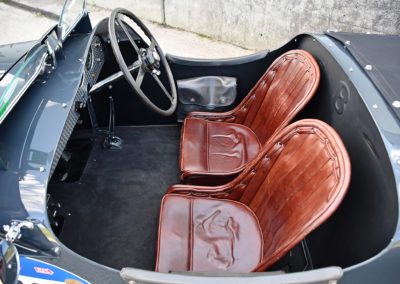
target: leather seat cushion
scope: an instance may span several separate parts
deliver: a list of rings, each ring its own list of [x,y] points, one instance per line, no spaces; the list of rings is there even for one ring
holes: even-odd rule
[[[257,266],[262,258],[263,244],[262,235],[257,217],[246,205],[230,200],[221,200],[202,197],[192,197],[173,194],[166,194],[163,199],[161,206],[160,213],[157,254],[156,271],[164,272],[173,271],[202,271],[215,272],[219,271],[234,272],[249,272]]]
[[[219,122],[193,118],[186,118],[182,130],[180,164],[181,172],[205,172],[220,173],[229,172],[244,166],[246,162],[253,158],[258,152],[261,146],[257,137],[251,129],[243,125],[231,123]]]

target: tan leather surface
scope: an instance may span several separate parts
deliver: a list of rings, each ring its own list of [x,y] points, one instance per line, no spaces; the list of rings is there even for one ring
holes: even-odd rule
[[[263,146],[275,131],[287,125],[308,102],[314,94],[318,86],[320,78],[320,73],[318,65],[314,58],[305,50],[291,50],[276,59],[249,93],[237,107],[231,111],[223,113],[191,112],[185,120],[183,130],[191,135],[182,135],[181,142],[181,149],[180,168],[182,181],[189,183],[203,179],[205,184],[209,180],[217,180],[219,175],[223,181],[225,176],[238,173],[243,169],[243,165],[250,160],[236,158],[232,162],[232,155],[227,155],[231,149],[220,150],[224,155],[219,156],[215,164],[208,168],[203,166],[209,162],[205,160],[208,156],[203,153],[212,142],[204,139],[209,136],[205,132],[207,127],[199,127],[200,123],[196,120],[203,119],[211,124],[215,123],[215,133],[229,133],[224,129],[231,124],[247,126]],[[227,148],[232,146],[228,144]]]
[[[277,132],[262,148],[259,153],[245,168],[241,174],[228,184],[212,187],[188,185],[176,185],[167,190],[168,194],[180,194],[189,198],[198,197],[219,199],[224,202],[228,199],[237,201],[249,207],[256,214],[262,232],[263,244],[263,257],[259,264],[248,271],[264,271],[283,256],[313,230],[326,220],[337,208],[343,199],[349,185],[351,172],[348,154],[340,138],[333,128],[321,121],[313,119],[304,119],[296,122]],[[164,222],[164,216],[159,222]]]
[[[261,232],[256,215],[245,205],[235,201],[204,198],[197,198],[171,194],[167,194],[163,199],[160,211],[159,236],[156,270],[161,272],[176,271],[224,271],[245,272],[249,271],[259,263],[262,258],[262,239]]]
[[[260,148],[260,144],[256,136],[251,129],[242,125],[231,123],[217,122],[200,119],[187,118],[182,128],[182,140],[186,141],[181,154],[181,163],[185,166],[186,172],[189,171],[193,174],[205,172],[222,173],[231,171],[234,168],[239,168],[256,155]]]

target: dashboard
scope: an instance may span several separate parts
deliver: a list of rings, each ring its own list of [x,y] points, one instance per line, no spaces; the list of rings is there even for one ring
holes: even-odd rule
[[[84,73],[82,76],[80,87],[77,95],[81,98],[81,102],[86,103],[88,98],[88,93],[91,87],[97,82],[99,75],[104,63],[104,47],[102,42],[100,38],[95,35],[92,40],[86,57],[85,61],[83,62],[85,67],[84,69]]]
[[[58,145],[55,154],[50,171],[50,177],[51,177],[57,165],[75,126],[79,119],[80,115],[80,110],[86,107],[89,96],[89,92],[92,86],[97,82],[104,63],[104,47],[102,41],[98,36],[94,35],[92,39],[85,57],[87,58],[79,59],[79,61],[84,67],[83,73],[81,76],[80,83],[73,102],[73,107],[71,108],[68,116]]]

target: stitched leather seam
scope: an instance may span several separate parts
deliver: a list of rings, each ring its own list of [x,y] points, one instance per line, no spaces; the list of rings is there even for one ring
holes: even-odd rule
[[[286,125],[286,121],[287,121],[290,116],[291,118],[292,113],[296,113],[298,105],[302,105],[303,102],[301,100],[300,102],[296,104],[296,108],[295,109],[296,111],[290,111],[284,116],[287,118],[280,123]],[[287,96],[291,98],[293,102],[295,99],[298,98],[298,94],[293,95],[293,93],[299,85],[299,80],[298,83],[292,89]],[[278,114],[282,108],[285,102],[286,104],[287,102],[288,101],[283,101],[279,106],[274,113],[272,118],[271,121],[275,121],[275,119]],[[310,93],[309,91],[300,97],[306,98],[309,98]],[[310,79],[303,81],[302,88],[299,89],[301,89],[306,85],[309,80]],[[285,112],[293,107],[292,104],[289,104],[286,109]]]
[[[310,180],[311,180],[319,173],[320,169],[324,167],[329,161],[329,159],[323,163],[323,164],[307,181],[295,190],[294,191],[292,195],[283,202],[284,203],[280,205],[278,209],[277,207],[275,211],[275,216],[279,214],[283,209],[293,198],[295,196],[307,185]],[[312,193],[309,194],[310,197],[316,190],[317,190],[319,185],[329,178],[332,174],[331,172],[326,178],[318,183],[318,186],[316,186]],[[297,205],[294,209],[292,215],[297,209],[297,208],[301,206],[304,202],[297,204]],[[280,229],[276,229],[275,232],[278,232],[279,230]],[[285,224],[281,224],[281,225],[279,228],[284,225]],[[259,214],[261,215],[265,212],[263,212]]]
[[[193,271],[193,263],[194,259],[193,254],[193,243],[194,239],[193,232],[193,206],[194,206],[192,198],[189,198],[189,231],[188,229],[189,235],[189,239],[188,237],[189,243],[189,271]]]
[[[236,113],[240,113],[236,115],[241,118],[241,121],[234,121],[237,123],[241,123],[239,124],[243,125],[247,126],[245,121],[249,113],[250,108],[252,107],[254,102],[256,99],[256,92],[255,94],[256,89],[254,86],[253,88],[248,94],[246,97],[247,99],[241,104],[240,104]],[[262,79],[261,77],[260,81]]]
[[[181,142],[180,151],[180,168],[180,172],[183,172],[184,170],[184,160],[183,151],[184,153],[183,145],[183,141],[185,141],[186,123],[187,125],[186,120],[185,118],[181,132],[181,139],[180,144]]]
[[[315,185],[315,189],[311,193],[306,196],[308,197],[303,198],[303,202],[298,204],[297,205],[292,212],[291,216],[296,213],[297,209],[307,202],[306,201],[318,190],[319,185],[326,181],[331,175],[332,174],[330,174],[316,186]],[[283,223],[275,230],[275,234],[272,235],[272,242],[270,243],[274,243],[275,237],[279,234],[277,233],[281,230],[285,223]],[[332,202],[328,204],[324,206],[325,207],[321,210],[323,214],[326,210],[327,210]],[[319,215],[308,222],[308,223],[312,223],[316,221],[318,221],[318,219],[321,214]],[[292,240],[296,240],[297,235],[296,235],[289,241],[285,241],[288,243],[290,243],[294,241]],[[332,186],[332,188],[336,186],[337,182],[336,184]],[[275,251],[272,255],[276,254]],[[278,250],[281,251],[283,250]]]
[[[209,172],[210,171],[209,166],[209,124],[207,120],[206,122],[206,164],[207,172]]]
[[[281,58],[280,57],[279,61],[269,67],[265,74],[264,74],[262,78],[256,86],[254,91],[258,90],[258,89],[260,85],[263,80],[268,81],[269,84],[264,91],[262,95],[264,96],[259,105],[259,106],[256,111],[254,111],[255,114],[248,123],[249,127],[253,129],[253,124],[257,116],[257,114],[260,109],[273,82],[275,78],[277,71],[282,65],[286,60],[286,56]],[[271,71],[273,73],[271,77],[269,79],[268,76]]]
[[[290,175],[290,174],[293,170],[297,169],[298,165],[299,167],[305,158],[306,160],[309,153],[314,151],[314,149],[309,147],[307,147],[307,152],[303,153],[303,154],[300,160],[298,160],[296,164],[288,171],[285,172],[285,175],[279,175],[279,177],[278,181],[274,183],[275,189],[273,193],[278,189],[281,184],[286,178],[286,177]],[[292,153],[282,162],[286,164],[295,156],[295,155],[299,150],[306,142],[307,138],[311,137],[309,136],[302,140],[303,143],[298,147],[297,146],[296,152]],[[278,179],[274,177],[276,176],[272,176],[272,177],[268,175],[268,179],[276,181]]]
[[[160,251],[161,233],[162,222],[161,221],[162,215],[161,213],[163,209],[166,197],[166,195],[164,195],[164,196],[162,199],[160,208],[160,212],[158,224],[157,244],[157,251],[156,260],[155,271],[159,271],[159,259]]]
[[[244,119],[244,120],[249,128],[251,128],[255,118],[257,114],[260,109],[263,102],[265,98],[266,93],[268,92],[275,77],[277,71],[268,69],[251,92],[255,94],[258,94],[258,96],[264,96],[259,103],[257,108],[255,110],[251,112],[247,111],[247,113]],[[256,100],[256,96],[254,96],[252,103]],[[249,114],[252,114],[250,113],[255,113],[250,117],[249,119]],[[261,82],[265,82],[263,86],[261,86]],[[264,87],[264,90],[260,90],[261,87]],[[260,94],[257,93],[262,93]]]
[[[284,162],[287,163],[299,150],[304,144],[308,137],[306,137],[306,138],[302,140],[302,144],[298,146],[296,150],[292,155],[287,157]],[[266,186],[265,184],[268,180],[269,179],[273,179],[273,176],[272,178],[268,175],[270,175],[270,172],[267,173],[265,180],[260,186],[260,188]],[[265,197],[266,191],[258,193],[257,191],[255,194],[251,199],[249,204],[252,204],[255,197],[260,194],[263,194],[265,199]],[[288,136],[292,137],[296,134],[295,132],[291,132]],[[279,176],[280,180],[283,180],[287,173],[286,172],[284,176]],[[261,204],[258,204],[257,207],[258,208]],[[253,210],[257,211],[258,210],[254,208]],[[274,162],[275,165],[276,161],[276,159]],[[282,151],[278,154],[280,155]],[[275,187],[278,188],[278,186]],[[312,150],[311,148],[310,150]],[[273,195],[273,192],[272,193]]]
[[[291,84],[294,81],[298,82],[298,80],[296,80],[299,75],[303,75],[301,66],[295,66],[294,70],[291,70],[291,74],[292,73],[296,70],[296,73],[293,77],[292,74],[285,76],[285,77],[289,77],[291,81],[287,84],[286,89],[281,91],[281,93],[285,93],[287,89],[287,88],[292,87]],[[291,115],[296,112],[290,111],[285,117],[285,118],[275,130],[274,132],[281,126],[285,126],[289,122],[289,118],[292,119]],[[272,119],[270,119],[271,114],[269,112],[266,120],[273,122],[275,121],[275,118],[277,114],[281,108],[283,104],[282,102],[281,104],[272,114]],[[306,93],[302,95],[302,97],[307,98],[309,98],[310,92],[306,92]],[[293,61],[297,58],[290,58],[289,60]],[[264,99],[265,100],[268,94],[269,90],[269,88]],[[297,93],[296,95],[293,95],[293,100],[297,97]],[[276,69],[279,69],[283,63],[282,61],[282,64]],[[254,120],[252,123],[252,128],[256,126],[253,126]],[[287,107],[291,109],[292,106]],[[293,88],[292,90],[292,91],[296,88]],[[294,108],[297,110],[297,107]],[[300,102],[299,104],[296,105],[300,105]],[[272,86],[272,81],[271,84]]]

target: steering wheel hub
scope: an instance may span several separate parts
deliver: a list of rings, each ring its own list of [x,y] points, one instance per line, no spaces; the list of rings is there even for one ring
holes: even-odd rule
[[[143,66],[144,67],[146,71],[160,74],[159,72],[160,64],[160,58],[158,54],[154,49],[154,51],[148,50],[150,49],[141,48],[140,51],[140,55]]]

